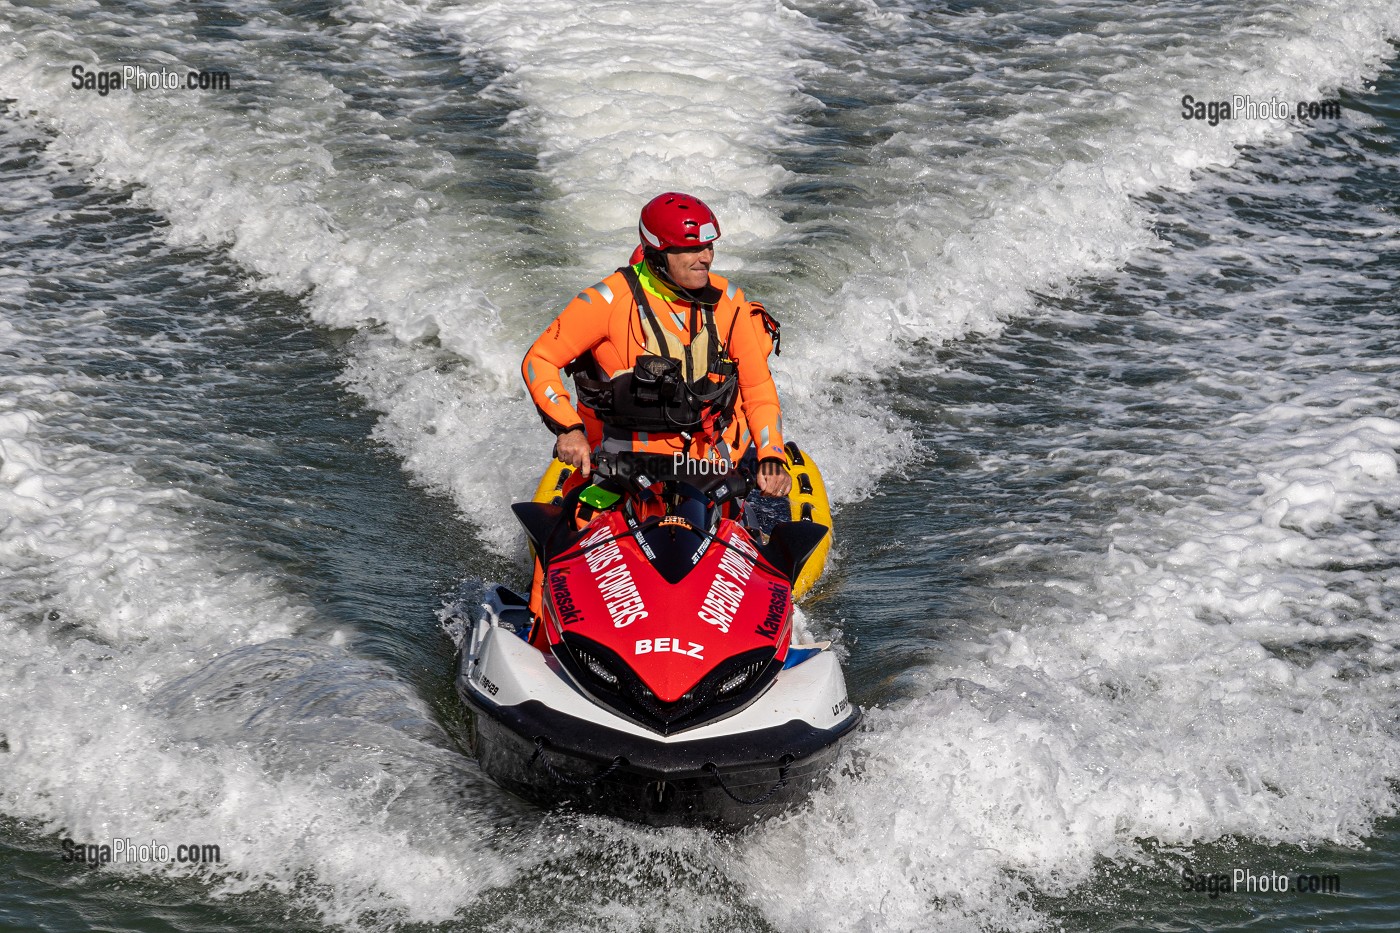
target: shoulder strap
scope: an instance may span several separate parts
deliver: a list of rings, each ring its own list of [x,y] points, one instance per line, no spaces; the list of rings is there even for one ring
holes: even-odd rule
[[[664,358],[671,359],[667,337],[646,296],[643,288],[634,268],[630,266],[623,266],[618,271],[623,275],[631,290],[635,301],[640,312],[645,315],[647,321],[656,337],[661,354]]]
[[[711,305],[702,305],[704,325],[708,335],[708,359],[706,363],[708,369],[713,370],[717,360],[729,357],[729,342],[721,345],[719,339],[715,315],[716,307]]]

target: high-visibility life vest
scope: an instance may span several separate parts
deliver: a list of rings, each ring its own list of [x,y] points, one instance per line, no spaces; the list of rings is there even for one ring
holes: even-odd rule
[[[599,373],[591,360],[573,370],[579,403],[587,406],[610,432],[666,433],[717,438],[733,418],[738,385],[736,361],[728,355],[727,344],[715,327],[717,304],[732,299],[713,287],[703,290],[691,304],[688,326],[692,339],[685,345],[663,328],[633,267],[619,268],[634,298],[646,351],[636,357],[633,367],[609,374]]]

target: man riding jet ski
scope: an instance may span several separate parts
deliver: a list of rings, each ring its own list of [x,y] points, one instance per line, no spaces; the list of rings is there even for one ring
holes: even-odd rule
[[[563,803],[651,823],[741,824],[799,801],[820,780],[861,713],[849,702],[839,665],[825,644],[793,645],[794,584],[811,585],[804,569],[827,537],[825,495],[814,463],[781,437],[777,395],[766,361],[778,329],[763,307],[709,270],[720,226],[697,198],[670,192],[653,199],[642,211],[635,261],[578,295],[532,346],[521,368],[545,423],[557,434],[557,461],[533,502],[515,505],[537,561],[530,600],[495,586],[463,640],[456,687],[474,713],[471,732],[480,764],[503,786],[546,805]],[[750,526],[741,503],[754,484],[766,497],[789,497],[792,518],[763,533]],[[560,370],[573,374],[579,403],[572,405]],[[747,450],[751,469],[738,469]]]
[[[739,287],[709,272],[720,230],[716,216],[700,199],[670,191],[653,198],[641,211],[638,227],[640,243],[631,263],[578,294],[532,345],[521,366],[527,386],[545,425],[556,434],[556,458],[576,469],[575,483],[589,477],[592,452],[652,454],[667,458],[740,464],[746,453],[757,462],[757,489],[766,496],[785,497],[791,489],[781,428],[780,401],[767,363],[779,326],[760,303],[747,301]],[[580,404],[573,406],[562,378],[565,369],[574,377]],[[540,574],[536,574],[530,607],[538,616]]]

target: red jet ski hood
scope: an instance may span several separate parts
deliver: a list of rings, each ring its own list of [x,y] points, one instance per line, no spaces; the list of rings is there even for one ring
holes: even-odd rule
[[[790,641],[792,606],[790,582],[767,561],[740,525],[721,519],[713,537],[696,531],[683,520],[666,518],[637,527],[617,513],[600,516],[577,542],[550,561],[546,579],[547,629],[552,650],[585,688],[610,706],[652,727],[672,725],[697,705],[754,693],[752,688],[782,665]]]

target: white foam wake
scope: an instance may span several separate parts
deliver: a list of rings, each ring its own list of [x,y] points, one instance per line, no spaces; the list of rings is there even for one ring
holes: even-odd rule
[[[842,239],[820,241],[847,274],[838,281],[764,278],[745,284],[789,315],[789,354],[777,364],[792,431],[826,463],[838,502],[860,495],[911,451],[910,435],[865,377],[919,361],[927,344],[994,329],[1081,274],[1114,267],[1151,240],[1147,216],[1131,197],[1157,185],[1188,185],[1194,168],[1233,161],[1239,144],[1279,138],[1286,128],[1257,123],[1208,128],[1179,119],[1176,88],[1308,98],[1359,80],[1385,54],[1396,16],[1394,4],[1349,5],[1338,0],[1287,18],[1261,11],[1243,38],[1210,14],[1125,22],[1081,4],[1086,29],[1059,41],[990,52],[953,52],[938,30],[966,29],[970,21],[939,15],[890,31],[910,44],[856,50],[869,58],[844,84],[814,60],[843,55],[840,35],[776,4],[689,7],[683,15],[658,7],[415,7],[350,7],[325,42],[359,56],[370,80],[441,81],[426,64],[400,52],[398,28],[450,29],[467,65],[496,68],[506,147],[530,146],[547,183],[543,224],[528,230],[470,185],[482,168],[423,138],[412,115],[444,104],[438,89],[419,84],[404,112],[384,117],[320,74],[279,68],[292,27],[251,32],[236,44],[191,39],[188,16],[160,14],[167,40],[147,39],[147,58],[241,60],[253,81],[244,109],[186,97],[96,99],[73,92],[49,61],[138,55],[72,34],[62,14],[11,8],[37,46],[9,35],[2,85],[60,133],[59,145],[108,180],[140,184],[142,197],[171,219],[173,241],[217,243],[271,285],[302,293],[319,323],[363,332],[348,377],[385,416],[383,434],[423,483],[449,491],[498,548],[518,546],[504,504],[524,494],[548,444],[523,397],[514,368],[524,346],[581,281],[607,270],[626,251],[637,203],[654,188],[683,184],[717,196],[737,257],[747,262],[808,231],[776,220],[795,201],[781,189],[795,180],[774,152],[804,152],[802,122],[815,108],[803,82],[879,97],[934,65],[963,74],[874,113],[898,132],[868,155],[868,202],[845,209]],[[360,150],[388,137],[397,168],[361,167]],[[1043,29],[1032,14],[1006,13],[973,27]],[[1205,30],[1190,51],[1157,40],[1182,24]],[[1060,68],[1059,88],[1028,80],[1026,68]],[[586,243],[582,261],[558,260]],[[549,260],[521,265],[522,253]]]
[[[1395,254],[1393,217],[1356,196],[1396,167],[1395,155],[1379,155],[1366,117],[1354,117],[1336,148],[1302,138],[1187,195],[1164,198],[1163,228],[1176,248],[1137,261],[1132,273],[1102,278],[1089,305],[1124,317],[1100,320],[1067,313],[1053,332],[1023,335],[1004,363],[1011,374],[1027,359],[1055,360],[1058,371],[1044,378],[1082,418],[1036,417],[965,398],[947,416],[951,425],[1034,423],[1038,431],[987,450],[981,465],[1004,489],[1052,488],[1054,505],[984,532],[983,589],[970,592],[938,659],[914,673],[913,701],[871,713],[872,729],[855,744],[852,768],[807,812],[759,832],[747,865],[767,872],[754,895],[783,928],[819,928],[836,922],[876,929],[1040,929],[1052,923],[1057,899],[1095,890],[1113,904],[1132,876],[1156,880],[1172,874],[1153,851],[1233,838],[1295,852],[1325,843],[1358,844],[1395,808],[1400,742],[1393,727],[1400,646],[1395,597],[1400,543],[1391,518],[1400,507],[1397,360],[1383,316]]]
[[[378,915],[445,920],[488,885],[507,882],[510,861],[490,854],[495,827],[515,813],[457,752],[413,689],[384,664],[361,660],[283,577],[251,554],[232,553],[208,516],[218,510],[199,492],[231,482],[220,466],[164,441],[156,422],[178,418],[149,387],[190,364],[216,389],[247,377],[239,362],[197,353],[229,323],[166,304],[207,269],[169,253],[120,200],[87,195],[74,172],[35,147],[23,124],[7,123],[0,139],[7,175],[0,237],[12,247],[0,294],[0,639],[0,810],[39,834],[82,844],[111,845],[116,838],[139,844],[218,846],[221,862],[211,865],[115,862],[110,872],[204,877],[215,894],[275,889],[308,903],[333,923],[356,923]],[[80,217],[102,250],[96,263],[82,240],[52,235]],[[462,858],[483,860],[471,876],[461,872]],[[171,476],[199,475],[198,483],[170,481]]]

